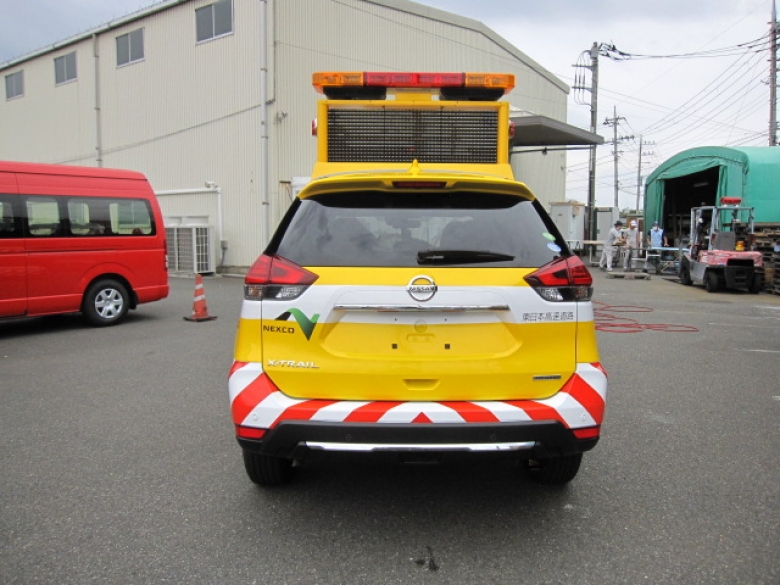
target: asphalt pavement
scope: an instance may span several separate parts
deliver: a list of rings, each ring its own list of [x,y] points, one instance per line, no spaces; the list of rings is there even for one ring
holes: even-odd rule
[[[72,315],[0,323],[0,584],[123,584],[196,583],[383,584],[387,583],[508,584],[780,584],[780,464],[780,296],[734,292],[709,293],[654,275],[648,280],[611,278],[596,269],[594,279],[601,358],[611,376],[606,419],[599,445],[585,456],[580,474],[565,488],[540,487],[523,476],[515,464],[487,459],[437,465],[409,465],[351,457],[315,461],[299,470],[293,484],[279,489],[259,490],[245,475],[228,412],[227,379],[243,284],[238,278],[205,278],[205,292],[211,321],[195,324],[182,319],[192,311],[194,280],[173,277],[170,298],[140,307],[120,326],[96,330]]]

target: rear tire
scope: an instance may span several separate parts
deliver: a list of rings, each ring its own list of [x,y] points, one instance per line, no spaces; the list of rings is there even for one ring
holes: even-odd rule
[[[526,467],[529,475],[532,480],[540,484],[551,485],[561,485],[569,482],[576,476],[580,467],[582,459],[582,453],[573,455],[563,456],[541,459],[532,459],[526,462]]]
[[[114,279],[101,279],[92,284],[85,293],[82,305],[82,312],[89,323],[98,327],[114,325],[120,322],[128,312],[130,301],[129,293],[125,285]]]
[[[681,284],[688,286],[692,285],[692,280],[690,276],[690,268],[688,262],[682,261],[680,265],[680,271],[679,275]]]
[[[712,293],[719,291],[719,281],[717,273],[711,271],[707,271],[705,275],[705,285],[707,292]]]
[[[243,459],[246,472],[250,480],[254,483],[261,486],[268,487],[282,485],[288,483],[292,477],[293,472],[292,465],[292,460],[264,455],[244,450],[242,451]]]
[[[751,284],[748,289],[751,294],[758,294],[763,287],[763,280],[760,274],[754,274]]]

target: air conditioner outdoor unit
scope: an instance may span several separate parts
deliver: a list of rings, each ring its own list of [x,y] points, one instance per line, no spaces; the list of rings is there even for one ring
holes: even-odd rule
[[[185,227],[166,227],[167,247],[168,252],[169,272],[195,274],[214,273],[211,230],[211,226],[187,226]]]

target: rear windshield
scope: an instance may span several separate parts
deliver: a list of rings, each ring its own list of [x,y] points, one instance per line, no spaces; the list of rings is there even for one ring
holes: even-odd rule
[[[277,254],[303,266],[345,266],[410,267],[431,265],[505,267],[539,267],[568,252],[559,232],[538,203],[511,196],[470,192],[419,192],[413,193],[351,192],[296,200],[267,252]]]

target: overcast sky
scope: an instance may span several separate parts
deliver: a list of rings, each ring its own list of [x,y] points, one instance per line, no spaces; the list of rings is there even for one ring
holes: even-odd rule
[[[599,59],[598,133],[611,141],[614,129],[602,123],[617,109],[619,137],[634,136],[621,142],[619,161],[620,207],[635,205],[640,141],[655,143],[643,147],[642,177],[650,173],[659,164],[683,149],[704,145],[767,146],[769,129],[768,39],[772,0],[484,0],[418,0],[419,2],[483,22],[570,86],[574,84],[575,64],[594,42],[614,44],[618,50],[636,57],[618,62],[603,56]],[[25,54],[158,2],[147,0],[0,0],[4,34],[0,38],[0,63]],[[567,198],[587,201],[587,154],[572,151],[568,156]],[[611,144],[598,148],[598,205],[612,205],[614,198],[613,161]],[[569,97],[569,123],[588,130],[590,122],[589,105],[577,103],[590,98],[574,90]],[[673,59],[669,56],[710,52],[709,57]]]

